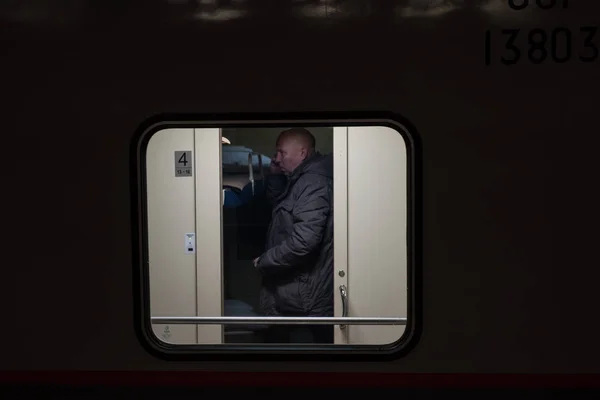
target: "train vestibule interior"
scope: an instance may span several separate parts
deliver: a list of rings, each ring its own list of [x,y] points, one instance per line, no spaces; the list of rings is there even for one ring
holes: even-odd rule
[[[173,344],[237,344],[274,343],[265,339],[269,329],[259,303],[262,278],[252,261],[264,254],[272,209],[265,196],[265,178],[269,173],[279,134],[287,127],[165,128],[151,134],[145,152],[145,224],[144,240],[147,244],[148,298],[153,334],[161,341]],[[398,130],[384,126],[315,126],[308,128],[315,139],[315,151],[323,155],[332,155],[333,165],[332,233],[333,271],[333,318],[374,319],[379,322],[358,321],[343,325],[333,325],[334,344],[389,344],[399,339],[405,331],[408,308],[408,195],[408,148],[404,137]],[[263,318],[259,321],[224,320],[223,317]],[[381,322],[383,317],[395,321]]]
[[[269,170],[277,138],[282,129],[276,128],[231,128],[222,130],[223,233],[223,278],[224,316],[240,316],[245,317],[260,316],[259,305],[260,275],[253,266],[252,261],[264,252],[268,226],[271,218],[271,209],[265,197],[264,179]],[[224,343],[261,343],[266,326],[253,324],[247,325],[224,325]],[[311,128],[310,130],[316,140],[315,150],[324,155],[333,153],[333,128]]]

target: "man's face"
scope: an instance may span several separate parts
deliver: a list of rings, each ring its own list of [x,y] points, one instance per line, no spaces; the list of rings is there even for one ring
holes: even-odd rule
[[[307,150],[302,145],[292,138],[288,137],[280,137],[277,142],[276,147],[277,152],[275,160],[279,165],[284,174],[289,175],[303,162],[307,154]]]

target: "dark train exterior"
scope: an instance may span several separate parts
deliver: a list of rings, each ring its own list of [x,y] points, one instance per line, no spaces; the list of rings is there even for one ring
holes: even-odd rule
[[[3,160],[3,326],[0,336],[4,344],[0,366],[4,370],[198,371],[392,373],[595,373],[600,372],[596,302],[599,273],[594,231],[598,221],[596,185],[597,126],[600,4],[596,2],[557,2],[513,1],[392,1],[161,1],[115,2],[59,0],[3,3],[0,7],[2,34]],[[135,164],[131,149],[140,127],[152,117],[226,115],[316,115],[320,117],[380,115],[401,116],[415,128],[418,141],[418,253],[415,317],[419,330],[409,351],[393,360],[358,362],[297,361],[291,354],[283,360],[164,359],[153,354],[140,338],[136,307],[140,302],[136,271],[134,174]]]

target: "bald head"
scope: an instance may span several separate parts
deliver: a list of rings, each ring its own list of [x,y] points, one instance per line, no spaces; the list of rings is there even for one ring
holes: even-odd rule
[[[281,169],[285,174],[289,175],[307,158],[315,151],[315,138],[307,129],[301,128],[292,128],[281,132],[277,140],[276,145],[277,152],[275,161],[278,163]]]

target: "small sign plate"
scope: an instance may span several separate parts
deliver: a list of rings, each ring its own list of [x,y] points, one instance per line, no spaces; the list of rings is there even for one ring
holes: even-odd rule
[[[174,159],[175,161],[175,177],[189,177],[193,176],[192,151],[175,151]]]

